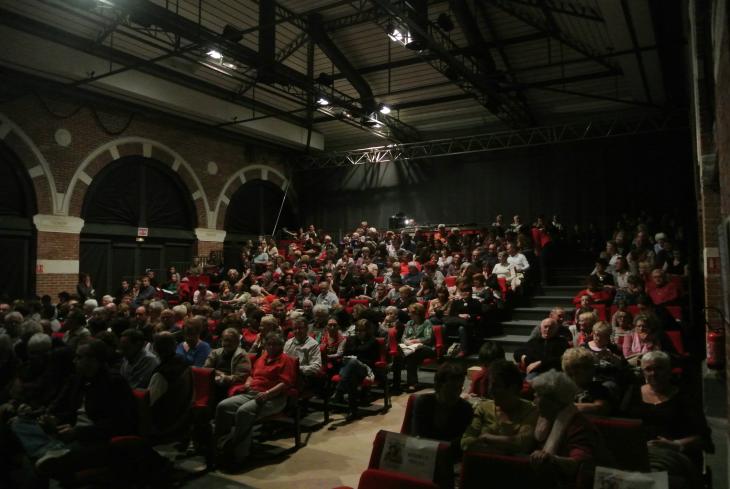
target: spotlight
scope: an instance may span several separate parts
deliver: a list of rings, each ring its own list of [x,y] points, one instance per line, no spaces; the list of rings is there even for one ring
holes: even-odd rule
[[[237,69],[237,66],[235,64],[228,62],[223,62],[222,65],[223,66],[230,69],[235,70]]]
[[[211,49],[211,50],[207,52],[207,56],[215,60],[220,60],[224,57],[223,56],[220,52],[214,49]]]
[[[388,31],[388,37],[394,42],[402,42],[404,38],[404,34],[399,30],[396,28],[389,28]]]
[[[388,114],[392,111],[391,110],[388,106],[384,104],[380,104],[379,110],[381,114],[387,115]]]
[[[318,104],[322,106],[326,106],[329,105],[329,101],[323,97],[320,97],[317,101]]]

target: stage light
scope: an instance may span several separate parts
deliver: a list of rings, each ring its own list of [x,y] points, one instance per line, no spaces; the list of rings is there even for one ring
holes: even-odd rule
[[[235,64],[228,62],[223,62],[222,65],[223,66],[230,69],[235,70],[237,69],[237,66]]]
[[[384,104],[380,104],[379,110],[381,114],[387,115],[388,114],[392,111],[391,110],[388,106]]]
[[[326,99],[322,97],[321,97],[317,100],[317,104],[322,105],[320,106],[325,106],[329,105],[329,101]]]
[[[220,60],[224,57],[223,56],[220,52],[214,49],[211,49],[211,50],[207,52],[207,56],[215,60]]]
[[[394,42],[402,42],[404,38],[404,34],[399,30],[397,28],[389,27],[388,30],[388,37]]]

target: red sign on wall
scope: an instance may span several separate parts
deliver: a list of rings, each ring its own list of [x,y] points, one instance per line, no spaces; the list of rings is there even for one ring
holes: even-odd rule
[[[148,228],[139,227],[138,230],[137,236],[140,237],[147,237],[149,233],[149,232]]]
[[[37,264],[36,267],[36,272],[37,274],[41,274],[45,273],[44,270],[44,265],[42,264]]]

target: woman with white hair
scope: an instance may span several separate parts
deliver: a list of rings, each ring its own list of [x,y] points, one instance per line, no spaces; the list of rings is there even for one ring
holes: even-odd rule
[[[543,475],[546,481],[551,480],[563,487],[590,487],[593,479],[593,472],[600,449],[600,437],[598,431],[586,417],[578,411],[574,403],[575,396],[578,392],[578,386],[564,373],[551,370],[536,377],[531,383],[535,396],[534,401],[538,408],[539,416],[535,430],[535,438],[539,448],[530,454],[530,462],[533,468]]]
[[[701,475],[703,451],[713,451],[709,428],[701,406],[701,400],[684,389],[671,383],[671,357],[665,352],[656,350],[645,353],[641,358],[641,369],[646,383],[630,393],[627,411],[628,416],[642,419],[644,428],[647,433],[650,465],[653,471],[668,471],[670,476],[670,487],[695,488],[703,487]]]

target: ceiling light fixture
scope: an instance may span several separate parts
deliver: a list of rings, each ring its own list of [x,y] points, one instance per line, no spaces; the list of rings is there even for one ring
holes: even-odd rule
[[[220,60],[224,57],[223,56],[220,52],[214,49],[212,49],[207,52],[207,56],[215,60]]]
[[[380,105],[379,109],[380,113],[385,115],[390,114],[391,110],[388,106],[384,104],[380,104]]]
[[[323,97],[320,97],[317,101],[318,104],[322,106],[326,106],[329,105],[329,101]]]

